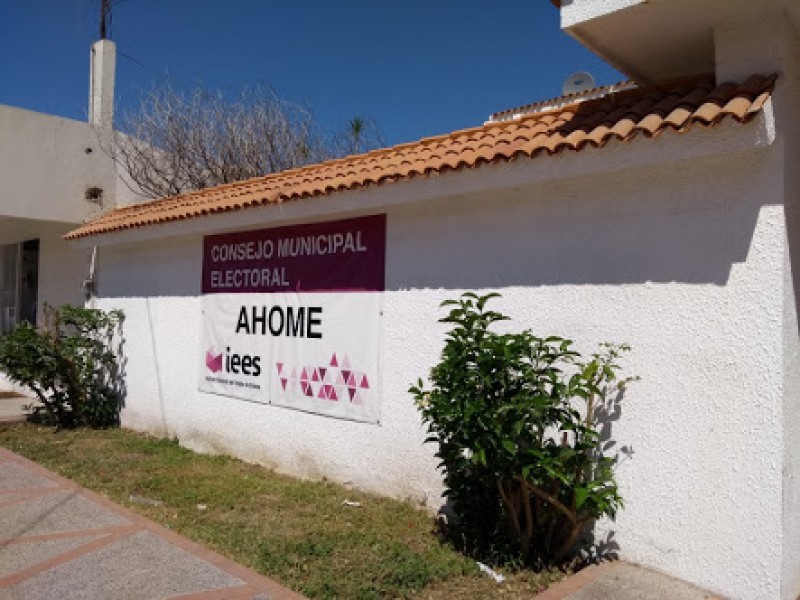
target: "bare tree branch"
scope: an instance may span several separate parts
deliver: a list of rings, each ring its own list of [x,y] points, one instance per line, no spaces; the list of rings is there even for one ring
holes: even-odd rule
[[[273,91],[263,88],[247,89],[234,99],[201,89],[185,94],[166,86],[146,94],[137,110],[120,115],[119,129],[102,145],[124,172],[134,192],[147,197],[163,197],[264,175],[376,147],[381,140],[373,121],[355,117],[344,132],[327,139],[320,131],[308,110],[280,99]]]

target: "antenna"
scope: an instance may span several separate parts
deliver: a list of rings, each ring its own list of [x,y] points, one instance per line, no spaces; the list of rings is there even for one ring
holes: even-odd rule
[[[107,39],[107,34],[110,30],[112,18],[111,7],[112,9],[112,0],[100,0],[100,39]]]
[[[562,94],[565,96],[585,92],[596,87],[595,79],[590,73],[583,71],[579,71],[567,77],[562,87]]]

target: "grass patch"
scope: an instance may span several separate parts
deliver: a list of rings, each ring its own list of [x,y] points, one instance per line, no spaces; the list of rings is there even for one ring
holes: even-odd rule
[[[27,424],[0,429],[0,444],[78,483],[313,598],[371,599],[376,598],[528,598],[562,575],[555,573],[538,574],[528,571],[511,574],[507,583],[498,585],[477,570],[475,563],[439,542],[433,532],[434,520],[426,513],[406,503],[373,496],[328,483],[297,480],[229,457],[194,454],[173,441],[156,439],[126,430],[79,430],[55,432],[49,428]],[[131,502],[131,495],[159,502],[160,506]],[[343,506],[344,499],[362,503],[360,508]]]

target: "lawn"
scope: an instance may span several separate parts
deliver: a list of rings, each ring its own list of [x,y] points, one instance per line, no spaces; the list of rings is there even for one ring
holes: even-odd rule
[[[201,455],[182,448],[174,441],[157,439],[126,430],[80,430],[55,432],[50,428],[27,424],[0,429],[1,445],[237,561],[273,578],[311,598],[344,599],[395,598],[445,599],[528,598],[562,576],[558,573],[536,573],[529,571],[513,572],[502,585],[477,570],[475,563],[437,540],[431,515],[407,503],[378,497],[327,482],[300,481],[229,457]]]

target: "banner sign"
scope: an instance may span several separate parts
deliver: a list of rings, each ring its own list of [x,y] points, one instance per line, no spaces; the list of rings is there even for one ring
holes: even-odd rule
[[[201,391],[360,421],[377,422],[380,418],[378,389],[379,371],[380,327],[385,274],[386,215],[378,215],[338,221],[208,236],[204,238],[202,277],[204,340],[200,382]]]
[[[207,294],[259,292],[270,293],[292,291],[301,292],[322,292],[384,291],[386,215],[379,215],[339,221],[209,236],[204,237],[203,274],[202,293]]]

